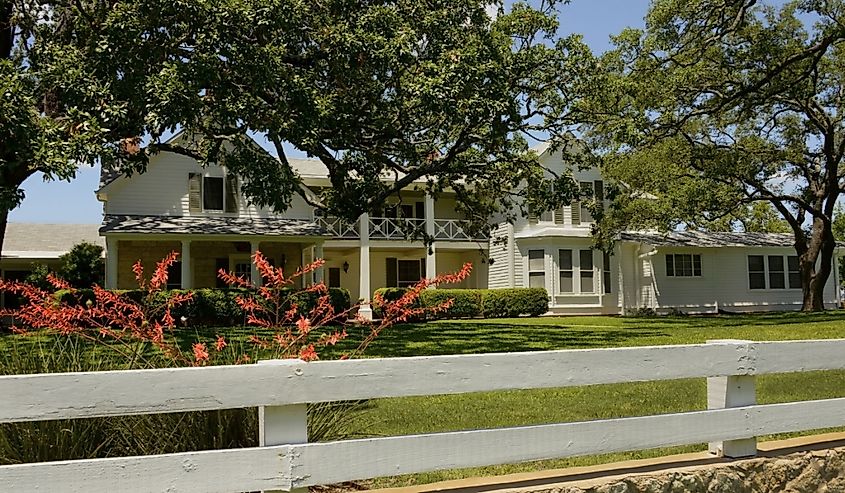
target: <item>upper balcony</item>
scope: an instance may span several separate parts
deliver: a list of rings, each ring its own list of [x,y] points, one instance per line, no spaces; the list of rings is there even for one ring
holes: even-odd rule
[[[426,227],[426,220],[421,218],[403,218],[369,217],[369,238],[377,240],[405,240],[407,231],[416,231],[424,232]],[[489,237],[482,235],[471,235],[465,231],[466,221],[454,219],[433,219],[435,241],[486,241]],[[317,222],[323,227],[336,239],[360,239],[360,220],[350,224],[336,217],[318,217]]]

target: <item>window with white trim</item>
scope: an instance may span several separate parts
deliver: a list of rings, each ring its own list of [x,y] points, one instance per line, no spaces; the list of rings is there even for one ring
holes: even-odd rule
[[[766,280],[764,256],[760,255],[748,255],[748,265],[749,287],[751,289],[766,289]]]
[[[593,250],[580,250],[579,267],[580,289],[580,293],[595,293],[595,276],[593,258]]]
[[[802,281],[800,271],[800,264],[798,256],[791,255],[787,257],[788,281],[789,289],[802,289]]]
[[[248,261],[233,261],[233,267],[232,272],[238,277],[240,277],[248,281],[251,281],[252,264]]]
[[[568,249],[558,249],[558,267],[559,275],[558,294],[591,294],[596,292],[596,275],[593,257],[593,250],[589,249],[578,250]]]
[[[558,264],[559,270],[559,293],[574,293],[574,275],[573,254],[572,250],[566,249],[561,249],[559,252]]]
[[[387,287],[411,287],[418,283],[424,275],[425,271],[425,264],[424,259],[400,259],[393,257],[386,258],[386,277]]]
[[[786,287],[784,257],[779,255],[775,256],[767,256],[769,289],[785,289]]]
[[[203,210],[208,211],[224,211],[224,177],[203,176],[202,194],[203,200]]]
[[[750,290],[762,290],[801,289],[800,265],[798,256],[788,255],[748,255],[747,259],[749,286]]]
[[[545,288],[545,273],[544,250],[529,250],[528,255],[528,286],[532,288]]]
[[[238,201],[239,189],[237,176],[233,174],[204,175],[200,173],[188,173],[188,198],[189,212],[194,213],[212,212],[217,213],[223,212],[233,214],[237,214],[239,207]]]
[[[701,255],[697,254],[666,254],[666,277],[702,277]]]

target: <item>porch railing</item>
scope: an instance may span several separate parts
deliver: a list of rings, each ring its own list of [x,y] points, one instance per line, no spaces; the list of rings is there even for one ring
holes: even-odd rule
[[[339,218],[333,217],[322,217],[317,219],[319,225],[325,228],[334,238],[345,239],[355,239],[359,238],[358,223],[348,223]]]
[[[379,240],[401,240],[406,238],[406,231],[413,230],[425,231],[425,219],[419,218],[401,218],[371,217],[369,220],[370,238]],[[484,235],[470,235],[464,228],[466,222],[454,219],[434,219],[434,236],[436,240],[455,241],[466,241],[487,240]],[[338,218],[332,217],[322,217],[317,219],[318,223],[323,227],[336,239],[358,239],[360,235],[358,223],[348,223]]]

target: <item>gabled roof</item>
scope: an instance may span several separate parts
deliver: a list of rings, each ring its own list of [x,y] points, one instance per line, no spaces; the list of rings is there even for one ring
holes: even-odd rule
[[[7,226],[2,252],[3,258],[40,259],[56,258],[68,252],[75,245],[84,241],[101,246],[105,245],[104,239],[98,235],[98,224],[52,224],[20,223],[10,222]]]
[[[794,247],[794,235],[787,233],[759,233],[725,232],[675,231],[662,233],[652,232],[627,231],[619,234],[619,240],[624,241],[645,243],[656,246],[676,246],[710,248],[723,247]]]
[[[99,229],[99,234],[120,233],[155,235],[159,234],[196,235],[254,235],[259,236],[298,237],[330,236],[323,227],[313,221],[296,219],[230,217],[226,216],[212,217],[120,215],[105,215],[102,225]]]

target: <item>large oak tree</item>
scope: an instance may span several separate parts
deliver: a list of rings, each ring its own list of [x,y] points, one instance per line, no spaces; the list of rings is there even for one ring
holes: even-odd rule
[[[242,177],[243,191],[253,203],[283,211],[296,193],[323,210],[350,220],[377,207],[416,180],[426,180],[425,188],[435,195],[447,187],[457,192],[459,208],[482,230],[493,212],[513,216],[513,209],[541,209],[562,201],[572,185],[565,177],[547,181],[525,139],[533,132],[542,135],[555,111],[569,103],[562,88],[578,83],[579,60],[587,53],[577,37],[557,39],[557,1],[540,0],[531,7],[520,2],[508,7],[486,1],[454,0],[207,0],[185,1],[139,0],[0,0],[0,242],[8,212],[24,199],[20,186],[27,177],[39,172],[49,179],[72,179],[80,165],[94,163],[126,173],[143,171],[150,156],[163,150],[190,155],[205,164],[219,163]],[[291,147],[321,160],[329,170],[332,188],[307,194],[286,156]],[[269,139],[279,159],[260,150],[250,139]],[[181,129],[193,138],[169,143],[165,137]],[[143,151],[136,143],[143,136]]]
[[[472,222],[473,231],[487,228],[492,214],[510,217],[520,210],[547,208],[565,200],[573,187],[568,177],[545,178],[534,153],[528,149],[528,136],[544,134],[559,109],[570,102],[562,88],[581,83],[580,60],[589,54],[577,37],[558,38],[556,2],[517,3],[491,16],[491,2],[472,0],[264,1],[239,1],[213,22],[213,40],[194,50],[197,64],[174,66],[172,75],[181,91],[170,96],[183,104],[186,129],[198,139],[177,146],[160,141],[166,126],[154,134],[151,149],[184,153],[206,163],[221,162],[244,179],[243,190],[253,203],[283,211],[297,193],[321,210],[353,222],[361,213],[375,211],[388,199],[415,184],[436,196],[447,188],[456,193],[458,207]],[[287,156],[291,147],[321,161],[328,170],[332,186],[312,194],[304,190]],[[267,139],[278,155],[278,159],[263,152],[249,141],[254,134]]]
[[[605,172],[622,185],[614,208],[603,217],[603,234],[622,227],[697,227],[744,210],[756,201],[771,204],[789,225],[800,260],[805,310],[823,309],[823,290],[831,274],[835,242],[831,226],[835,205],[845,185],[845,170],[841,167],[845,146],[845,5],[842,1],[791,1],[776,7],[752,0],[656,0],[649,9],[646,30],[626,30],[615,39],[617,48],[597,61],[596,90],[585,99],[583,109],[590,126],[590,141],[605,160]]]

